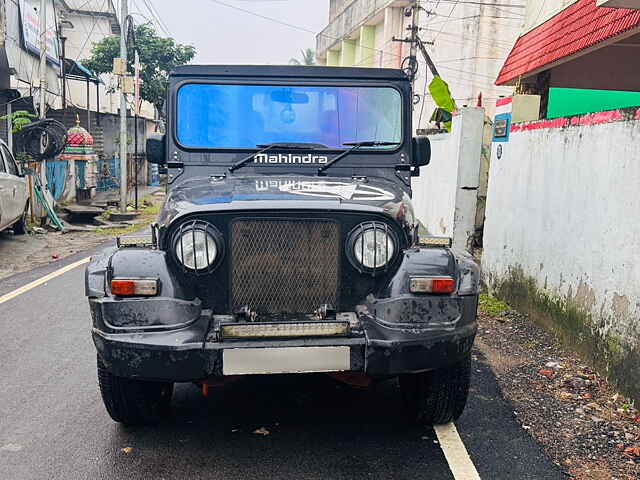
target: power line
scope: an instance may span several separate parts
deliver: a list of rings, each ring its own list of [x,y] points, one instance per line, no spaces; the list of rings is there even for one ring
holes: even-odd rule
[[[464,0],[440,0],[443,2],[449,3],[464,4],[484,6],[495,7],[513,8],[522,9],[526,8],[526,4],[515,4],[517,5],[506,4],[490,3],[478,1]]]
[[[100,17],[95,16],[94,19],[93,24],[90,31],[89,31],[83,44],[78,53],[78,57],[81,57],[85,47],[87,43],[91,37],[95,29],[97,24]],[[106,5],[108,0],[104,0],[103,4],[102,4],[101,8],[104,8]]]
[[[153,6],[149,0],[143,0],[144,3],[151,14],[152,17],[156,19],[158,27],[163,30],[167,36],[172,36],[171,33],[162,20],[160,16]]]

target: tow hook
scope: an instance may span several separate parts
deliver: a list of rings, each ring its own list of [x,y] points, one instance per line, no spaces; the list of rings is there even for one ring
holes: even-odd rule
[[[329,318],[334,319],[336,318],[336,308],[329,304],[323,304],[314,312],[319,320],[323,321]]]

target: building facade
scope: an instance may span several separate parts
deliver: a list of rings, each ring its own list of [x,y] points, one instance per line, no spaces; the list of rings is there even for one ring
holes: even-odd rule
[[[496,83],[500,85],[515,85],[519,91],[540,95],[542,99],[540,118],[551,118],[623,108],[640,105],[640,69],[634,60],[640,41],[640,2],[629,2],[622,0],[561,0],[542,2],[530,0],[527,5],[524,27],[500,71]],[[618,8],[632,3],[635,8]]]
[[[520,1],[512,0],[487,0],[483,2],[461,2],[430,0],[417,2],[408,0],[331,0],[329,24],[316,37],[316,52],[318,64],[329,65],[401,68],[406,57],[410,55],[411,44],[394,41],[408,37],[413,20],[412,7],[418,6],[417,22],[420,29],[418,35],[425,44],[441,76],[448,84],[458,106],[481,104],[491,110],[496,98],[510,94],[513,89],[493,85],[499,70],[520,32],[524,16],[524,9]],[[425,127],[435,107],[425,88],[433,77],[418,53],[419,66],[414,87],[415,91],[420,97],[420,103],[416,104],[414,123],[416,129]]]
[[[38,14],[40,2],[35,0],[0,0],[0,116],[18,109],[35,110],[39,102],[39,67]],[[56,2],[50,0],[47,5],[48,40],[47,51],[48,55],[46,71],[46,88],[45,103],[50,107],[59,108],[61,104],[61,94],[59,45],[57,38]],[[11,144],[10,123],[0,122],[0,137]]]

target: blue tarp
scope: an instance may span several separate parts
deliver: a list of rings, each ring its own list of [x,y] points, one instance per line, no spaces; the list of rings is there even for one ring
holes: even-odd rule
[[[68,170],[68,162],[65,160],[50,161],[46,163],[47,170],[46,174],[48,187],[54,199],[59,200],[63,194]]]

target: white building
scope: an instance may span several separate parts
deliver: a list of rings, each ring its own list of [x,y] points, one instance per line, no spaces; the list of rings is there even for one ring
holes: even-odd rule
[[[79,62],[90,56],[93,46],[108,36],[120,35],[120,26],[114,5],[113,0],[59,0],[60,6],[60,14],[61,36],[65,38],[65,57]],[[97,87],[93,84],[89,89],[89,109],[95,112],[118,114],[120,105],[120,99],[118,87],[116,80],[111,74],[103,74],[99,76],[103,82]],[[86,82],[75,80],[67,80],[67,101],[69,105],[83,109],[87,109],[87,91]],[[141,116],[152,119],[154,118],[153,106],[147,102],[143,102]]]
[[[411,33],[407,29],[412,23],[412,16],[408,10],[418,2],[421,8],[418,15],[419,35],[424,42],[432,43],[427,49],[442,77],[449,85],[458,107],[478,105],[478,97],[482,94],[482,105],[491,111],[497,97],[511,94],[511,87],[496,87],[494,83],[498,72],[521,30],[525,12],[521,0],[484,0],[480,2],[461,2],[450,0],[430,0],[417,2],[410,0],[330,0],[330,23],[317,36],[316,54],[319,64],[330,65],[400,68],[403,60],[410,53],[410,44],[393,41],[394,37],[405,38]],[[424,128],[435,107],[427,95],[427,102],[416,105],[414,123],[415,128]],[[419,54],[420,67],[415,84],[415,92],[422,97],[426,85],[432,78]]]

